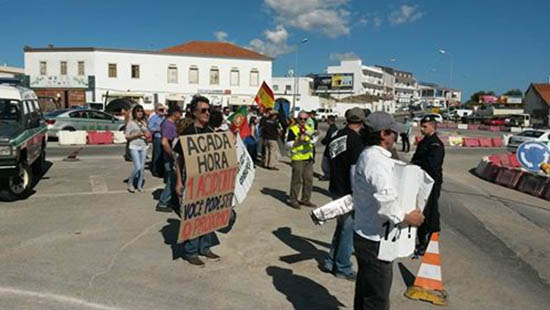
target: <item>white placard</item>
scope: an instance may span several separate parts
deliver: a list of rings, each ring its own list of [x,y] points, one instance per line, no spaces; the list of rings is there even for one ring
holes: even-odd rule
[[[254,163],[245,146],[242,140],[238,134],[236,136],[236,149],[238,165],[238,170],[236,175],[234,195],[233,201],[233,205],[239,204],[243,202],[254,181],[255,173]]]
[[[315,209],[312,212],[315,216],[317,220],[316,224],[322,224],[326,221],[337,217],[337,216],[345,214],[353,210],[353,199],[351,195],[347,195],[322,206]]]

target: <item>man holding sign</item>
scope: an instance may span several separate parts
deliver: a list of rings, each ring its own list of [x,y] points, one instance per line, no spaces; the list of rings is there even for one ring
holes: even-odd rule
[[[180,201],[181,208],[179,213],[181,218],[178,239],[178,243],[183,243],[183,258],[193,265],[199,267],[204,267],[204,262],[199,258],[199,254],[213,261],[219,261],[220,257],[212,252],[210,248],[220,243],[214,231],[228,225],[232,205],[237,167],[234,138],[231,133],[214,133],[208,125],[210,114],[209,100],[205,97],[197,96],[191,102],[191,109],[194,122],[184,130],[175,148],[180,155],[177,161],[177,174],[176,193],[181,197],[185,186],[185,196]]]
[[[393,172],[395,163],[391,158],[391,150],[395,143],[397,135],[403,131],[402,125],[397,123],[390,114],[383,112],[375,112],[368,116],[365,123],[371,129],[366,140],[368,146],[361,154],[357,162],[353,185],[353,201],[355,213],[354,232],[354,246],[357,259],[359,265],[355,290],[354,309],[358,310],[371,309],[389,309],[389,298],[393,275],[393,263],[378,259],[381,242],[389,234],[390,228],[400,224],[415,226],[420,226],[425,218],[419,208],[405,214],[399,203],[399,193],[393,178]]]

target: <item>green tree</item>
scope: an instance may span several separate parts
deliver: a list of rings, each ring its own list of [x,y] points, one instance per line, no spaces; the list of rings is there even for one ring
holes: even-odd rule
[[[504,96],[517,97],[523,97],[523,92],[519,89],[513,89],[509,90],[503,94]]]

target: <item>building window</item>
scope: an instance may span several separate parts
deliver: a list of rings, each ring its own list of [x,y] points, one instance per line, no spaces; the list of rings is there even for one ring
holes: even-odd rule
[[[47,75],[47,63],[45,61],[41,61],[40,64],[40,75]]]
[[[108,63],[108,77],[111,78],[116,78],[117,76],[117,64],[110,63],[109,65]]]
[[[290,91],[291,91],[291,85],[286,85],[285,88],[285,92]]]
[[[219,69],[215,67],[214,67],[210,69],[210,85],[219,85]]]
[[[250,73],[250,86],[259,86],[259,71],[256,69],[252,69]]]
[[[232,68],[230,74],[230,86],[239,86],[239,70],[235,68]]]
[[[140,78],[140,66],[138,65],[131,65],[131,78],[138,79]]]
[[[278,85],[273,85],[273,89],[274,91],[278,91],[279,89]]]
[[[79,61],[78,64],[78,75],[81,76],[85,75],[85,65],[84,61]]]
[[[178,71],[177,66],[173,65],[169,65],[167,73],[168,75],[168,83],[178,83]]]
[[[67,75],[67,62],[65,61],[61,61],[60,64],[60,75]]]
[[[198,84],[199,82],[199,71],[197,67],[193,66],[189,69],[189,84]]]

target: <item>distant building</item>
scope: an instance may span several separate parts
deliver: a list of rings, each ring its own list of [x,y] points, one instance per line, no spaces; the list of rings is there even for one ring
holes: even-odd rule
[[[550,84],[538,84],[532,83],[529,87],[525,93],[524,106],[524,111],[529,114],[534,118],[539,120],[546,126],[550,126],[549,120],[550,118]]]
[[[53,47],[39,48],[25,47],[25,74],[29,76],[30,86],[40,96],[58,97],[66,107],[94,102],[108,102],[116,98],[129,97],[144,105],[145,109],[151,110],[155,103],[189,102],[194,94],[202,94],[209,98],[213,104],[224,105],[245,105],[254,104],[253,99],[263,81],[271,86],[272,66],[272,59],[250,50],[225,42],[192,41],[157,51],[149,51],[88,47]]]
[[[412,73],[410,72],[398,70],[390,67],[382,66],[378,66],[385,72],[392,75],[394,78],[394,88],[393,97],[396,101],[396,105],[401,108],[404,108],[413,103],[417,102],[420,98],[420,94],[418,84],[414,78]]]
[[[368,94],[378,96],[384,96],[384,73],[382,69],[377,67],[363,65],[361,59],[355,59],[353,60],[342,60],[338,66],[327,66],[327,73],[331,74],[338,73],[349,73],[353,74],[353,83],[352,94],[356,96],[357,95]]]
[[[24,69],[22,68],[12,67],[5,65],[0,65],[0,78],[13,78],[24,75]]]
[[[420,82],[418,85],[420,96],[420,103],[426,106],[441,108],[447,108],[451,106],[459,104],[461,101],[461,91],[456,89],[447,88],[434,83]]]
[[[287,101],[292,105],[295,96],[295,110],[304,110],[308,111],[315,110],[321,107],[321,98],[313,94],[313,87],[314,79],[310,77],[298,77],[298,86],[295,90],[295,77],[272,77],[272,89],[274,93],[275,100],[282,99]]]

